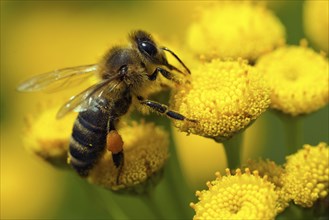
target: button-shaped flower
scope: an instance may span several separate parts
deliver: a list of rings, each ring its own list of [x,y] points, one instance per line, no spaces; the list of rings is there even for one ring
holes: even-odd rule
[[[288,47],[283,47],[261,57],[257,62],[256,67],[263,73],[267,80],[271,89],[271,107],[293,116],[309,113],[317,110],[324,106],[328,103],[329,93],[329,67],[327,59],[322,55],[315,52],[311,49],[304,46],[286,46]]]
[[[288,193],[295,203],[304,207],[311,207],[317,199],[327,197],[329,190],[329,149],[326,143],[321,142],[316,146],[312,146],[307,144],[300,150],[296,153],[287,157],[287,161],[285,165],[285,169],[286,173],[282,177],[284,191]]]
[[[178,88],[173,95],[171,101],[171,107],[184,115],[190,119],[196,120],[198,122],[184,121],[174,121],[175,125],[182,131],[197,134],[202,136],[214,138],[218,140],[225,140],[244,129],[256,119],[268,108],[270,103],[269,94],[269,90],[263,78],[262,73],[258,72],[257,69],[249,65],[244,60],[232,61],[226,61],[214,60],[210,63],[200,64],[198,68],[191,71],[193,72],[190,83],[185,83]]]
[[[246,172],[242,174],[240,169],[236,170],[236,175],[231,175],[229,169],[226,169],[227,175],[222,177],[218,172],[216,180],[207,183],[208,190],[199,191],[195,192],[199,200],[196,204],[191,203],[191,207],[195,210],[195,215],[193,219],[274,219],[277,213],[275,207],[276,205],[277,195],[274,190],[274,185],[266,180],[266,177],[261,178],[256,170],[252,175],[249,169],[246,169]]]
[[[215,58],[237,58],[241,57],[252,61],[261,55],[272,50],[277,47],[283,44],[285,40],[285,31],[283,26],[276,16],[262,5],[247,2],[235,1],[221,1],[201,9],[197,20],[189,27],[187,35],[187,42],[189,47],[195,54],[200,55],[209,60]]]

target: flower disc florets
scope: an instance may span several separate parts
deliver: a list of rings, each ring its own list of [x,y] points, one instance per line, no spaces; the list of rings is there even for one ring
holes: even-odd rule
[[[277,47],[283,44],[285,40],[285,32],[284,27],[276,16],[262,5],[244,1],[221,1],[204,8],[200,12],[198,19],[189,27],[187,35],[187,42],[189,47],[195,54],[203,57],[208,60],[216,58],[237,58],[241,57],[252,61],[261,55],[272,50]]]
[[[309,113],[317,110],[324,106],[328,103],[329,91],[329,69],[328,60],[323,56],[304,46],[286,46],[288,47],[283,47],[261,57],[257,62],[256,67],[265,77],[268,82],[271,89],[271,107],[293,116]]]
[[[288,193],[295,203],[304,207],[311,207],[317,199],[327,197],[329,190],[329,149],[327,144],[322,142],[316,146],[306,145],[300,150],[296,153],[287,157],[287,161],[285,165],[286,174],[282,178],[284,190]]]
[[[237,170],[235,175],[231,175],[228,168],[227,171],[226,169],[227,175],[222,177],[218,172],[216,180],[207,183],[208,190],[197,191],[196,194],[199,200],[196,204],[191,203],[191,207],[195,210],[196,213],[193,219],[270,219],[274,219],[276,212],[275,208],[276,204],[277,196],[274,190],[274,185],[266,180],[266,177],[261,178],[256,170],[252,175],[248,169],[246,169],[246,173],[242,174],[240,169]]]
[[[214,60],[210,63],[200,64],[199,68],[191,71],[193,72],[190,83],[185,83],[178,88],[173,95],[171,101],[171,107],[185,116],[190,119],[196,120],[196,123],[188,121],[174,121],[175,125],[182,131],[197,134],[202,136],[225,140],[229,138],[236,133],[241,131],[249,125],[267,109],[270,103],[269,94],[269,90],[263,78],[262,73],[258,72],[254,67],[250,66],[244,61],[226,61]]]

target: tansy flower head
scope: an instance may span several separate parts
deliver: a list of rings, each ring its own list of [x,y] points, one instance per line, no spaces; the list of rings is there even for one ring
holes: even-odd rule
[[[106,188],[116,191],[140,193],[148,189],[148,186],[155,184],[159,178],[163,167],[168,156],[168,151],[169,141],[167,133],[165,131],[151,123],[144,123],[146,122],[138,123],[134,122],[131,126],[123,126],[118,131],[122,138],[124,143],[123,146],[125,156],[124,159],[124,164],[121,172],[119,176],[119,180],[117,183],[117,178],[119,170],[115,167],[111,156],[111,152],[106,151],[100,160],[89,173],[88,181],[95,184],[100,185]]]
[[[284,43],[285,33],[284,27],[279,20],[275,17],[273,13],[266,9],[263,5],[255,4],[250,2],[232,1],[222,1],[216,4],[213,4],[201,11],[200,15],[197,21],[191,24],[188,30],[187,37],[187,41],[188,45],[195,54],[200,55],[209,60],[213,58],[228,58],[226,57],[236,58],[241,57],[250,60],[254,60],[261,55]]]
[[[304,14],[303,16],[305,33],[310,39],[313,42],[320,48],[325,51],[328,52],[328,46],[329,28],[328,30],[329,24],[329,1],[320,1],[308,0],[304,2]]]
[[[328,86],[329,75],[328,74],[328,61],[323,56],[304,46],[289,46],[281,48],[261,57],[257,62],[256,66],[265,76],[271,88],[271,107],[279,110],[283,112],[294,116],[309,113],[317,110],[327,104],[329,95]]]
[[[278,197],[277,202],[276,209],[278,213],[282,212],[289,204],[290,198],[282,189],[283,185],[282,180],[282,175],[284,174],[284,170],[282,166],[278,165],[273,161],[269,160],[257,159],[259,160],[249,160],[246,164],[245,166],[252,170],[256,170],[258,171],[260,176],[262,177],[267,176],[267,180],[275,185],[275,192],[277,193]]]
[[[284,170],[281,166],[276,164],[275,162],[268,159],[267,160],[259,159],[257,160],[248,160],[246,165],[245,166],[252,170],[256,170],[258,171],[260,176],[265,176],[265,174],[268,178],[268,181],[272,182],[276,187],[282,187],[281,178],[282,173],[283,175]]]
[[[287,161],[285,167],[286,173],[282,176],[283,185],[283,189],[288,193],[295,203],[304,207],[311,207],[317,199],[326,197],[328,195],[329,187],[329,149],[326,143],[321,142],[316,146],[306,145],[300,150],[296,153],[287,157]]]
[[[23,142],[26,148],[30,151],[34,153],[54,165],[63,166],[67,166],[67,152],[73,124],[77,114],[71,114],[67,115],[64,119],[60,120],[56,120],[56,115],[58,110],[58,106],[54,107],[52,104],[46,103],[41,103],[38,107],[38,114],[32,114],[26,117],[26,126],[25,133],[23,137]]]
[[[231,175],[229,169],[226,169],[227,175],[222,177],[218,172],[216,180],[207,183],[209,190],[197,191],[196,194],[199,200],[196,204],[191,203],[191,207],[194,209],[196,213],[193,219],[273,219],[276,215],[275,207],[276,205],[277,196],[274,190],[274,185],[266,180],[266,177],[261,178],[256,170],[252,175],[247,167],[245,174],[242,174],[240,169],[236,170],[236,175]]]
[[[189,118],[197,121],[197,123],[186,121],[174,121],[175,125],[182,131],[188,132],[208,137],[224,140],[229,138],[236,133],[247,127],[253,121],[261,115],[269,106],[269,91],[261,74],[254,67],[250,66],[244,61],[240,60],[236,61],[225,61],[213,60],[212,62],[203,64],[193,71],[191,82],[180,86],[173,95],[171,101],[172,108]]]

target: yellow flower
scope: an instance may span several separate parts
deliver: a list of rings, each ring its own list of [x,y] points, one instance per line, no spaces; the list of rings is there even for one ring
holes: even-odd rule
[[[209,190],[197,191],[196,194],[198,196],[199,202],[190,204],[196,213],[193,219],[274,219],[277,213],[275,209],[277,196],[274,190],[274,185],[266,180],[266,177],[262,178],[259,176],[257,171],[254,171],[252,176],[248,167],[243,175],[240,169],[237,169],[235,175],[231,175],[229,169],[226,169],[227,175],[222,177],[218,171],[216,180],[207,183]]]
[[[325,1],[319,1],[309,0],[304,2],[304,14],[303,16],[305,33],[310,39],[313,42],[324,51],[328,52],[328,43],[329,33],[328,35],[329,19],[328,20],[329,15],[328,11],[329,5],[329,1],[323,0]]]
[[[41,103],[38,108],[38,113],[27,116],[26,121],[26,127],[25,132],[23,138],[23,142],[26,148],[27,149],[32,152],[54,165],[61,166],[67,166],[67,152],[70,138],[74,121],[76,117],[76,114],[69,114],[64,118],[60,120],[56,120],[56,115],[59,107],[49,103]]]
[[[283,185],[283,189],[288,193],[295,203],[304,207],[311,207],[317,199],[326,197],[328,195],[329,187],[329,151],[328,144],[321,142],[316,146],[312,146],[307,144],[300,150],[296,153],[287,157],[287,161],[285,165],[285,169],[286,173],[282,176]]]
[[[182,131],[197,134],[202,136],[215,138],[219,140],[224,140],[229,138],[236,133],[241,131],[249,125],[265,111],[269,105],[269,91],[263,79],[262,74],[257,71],[254,67],[250,66],[244,61],[225,61],[213,60],[212,62],[203,64],[193,71],[190,83],[186,83],[182,85],[176,90],[171,99],[171,107],[182,114],[191,119],[197,120],[197,123],[186,121],[174,121],[175,125]]]
[[[123,146],[124,150],[124,165],[119,178],[119,182],[117,182],[118,170],[114,165],[111,155],[111,152],[107,151],[105,153],[98,163],[89,171],[88,181],[94,184],[100,185],[106,188],[116,191],[120,190],[125,192],[130,191],[139,193],[147,190],[148,186],[155,184],[159,178],[163,167],[168,156],[168,151],[169,141],[168,134],[162,129],[151,123],[144,123],[146,122],[138,123],[134,122],[131,126],[123,126],[118,131],[122,137],[124,144]]]
[[[271,107],[293,116],[309,113],[315,111],[324,106],[328,103],[328,82],[329,78],[328,71],[328,61],[323,56],[304,46],[288,46],[279,49],[269,54],[265,55],[258,60],[256,66],[265,76],[271,88]]]
[[[282,174],[283,174],[284,170],[281,166],[276,164],[275,162],[268,159],[267,160],[259,159],[257,160],[248,160],[245,166],[252,170],[256,170],[258,171],[260,176],[268,176],[268,181],[272,182],[276,187],[282,187],[282,184],[280,179]]]
[[[277,47],[283,44],[285,40],[285,31],[283,26],[276,16],[270,11],[266,9],[263,5],[255,4],[250,2],[228,1],[222,1],[219,3],[210,5],[202,10],[199,16],[199,20],[192,23],[188,30],[187,37],[187,41],[188,45],[195,54],[203,56],[207,59],[218,58],[228,58],[226,57],[236,58],[241,57],[250,60],[254,60],[261,55],[272,50]]]
[[[282,175],[284,174],[284,170],[282,166],[276,164],[275,162],[268,159],[266,160],[259,159],[255,161],[253,160],[248,160],[245,166],[252,170],[256,170],[259,172],[259,176],[263,177],[266,176],[268,181],[274,184],[275,188],[275,192],[277,193],[278,197],[276,207],[277,213],[283,212],[285,208],[289,206],[289,202],[291,199],[287,194],[287,193],[283,191]]]

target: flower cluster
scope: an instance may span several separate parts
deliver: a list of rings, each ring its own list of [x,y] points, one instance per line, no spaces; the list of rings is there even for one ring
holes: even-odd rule
[[[287,157],[287,161],[285,165],[285,174],[282,176],[283,190],[288,193],[290,197],[295,203],[304,207],[311,207],[317,199],[327,197],[329,190],[329,151],[328,144],[321,142],[316,146],[312,146],[307,144],[300,150],[295,154]]]
[[[197,191],[196,194],[198,196],[199,202],[195,204],[191,202],[191,207],[195,210],[196,214],[193,219],[274,219],[276,212],[275,210],[277,195],[274,190],[274,185],[268,181],[266,177],[261,178],[256,170],[252,175],[248,167],[242,175],[241,169],[237,169],[235,175],[231,175],[229,169],[226,169],[226,176],[221,177],[220,172],[216,173],[217,177],[216,180],[207,183],[208,189],[209,190]]]
[[[212,4],[202,10],[197,21],[191,24],[188,30],[187,37],[187,42],[189,47],[194,53],[202,56],[207,60],[215,58],[239,58],[239,57],[253,61],[262,54],[266,53],[283,44],[285,40],[285,31],[283,26],[279,20],[267,9],[262,5],[249,2],[231,1],[221,1],[214,4]]]
[[[263,73],[271,89],[271,107],[293,116],[309,113],[317,110],[327,104],[329,99],[329,77],[328,73],[329,69],[328,60],[322,55],[317,53],[303,45],[301,46],[289,46],[283,47],[261,57],[257,62],[256,66],[259,71]]]
[[[180,86],[173,95],[171,101],[171,107],[189,118],[197,121],[197,123],[186,121],[174,121],[175,125],[182,131],[197,134],[203,136],[226,140],[236,133],[240,132],[249,125],[267,109],[270,103],[269,94],[269,90],[265,82],[261,73],[255,68],[247,64],[247,62],[240,59],[237,61],[229,61],[212,60],[210,63],[200,64],[199,68],[193,70],[193,74],[190,82]]]
[[[317,146],[305,145],[303,149],[292,155],[288,156],[286,164],[282,167],[269,160],[265,160],[249,161],[246,166],[246,173],[241,175],[240,169],[237,169],[235,175],[231,175],[230,170],[226,168],[227,176],[222,177],[217,172],[217,177],[215,181],[207,183],[209,189],[196,193],[200,201],[197,204],[191,203],[192,208],[195,209],[196,214],[193,219],[242,219],[246,218],[257,219],[272,219],[279,213],[289,206],[289,202],[292,200],[297,204],[306,207],[311,207],[316,200],[327,196],[329,191],[329,149],[326,143],[321,142]],[[250,175],[250,169],[255,169],[254,175]],[[253,207],[252,211],[248,210]]]

